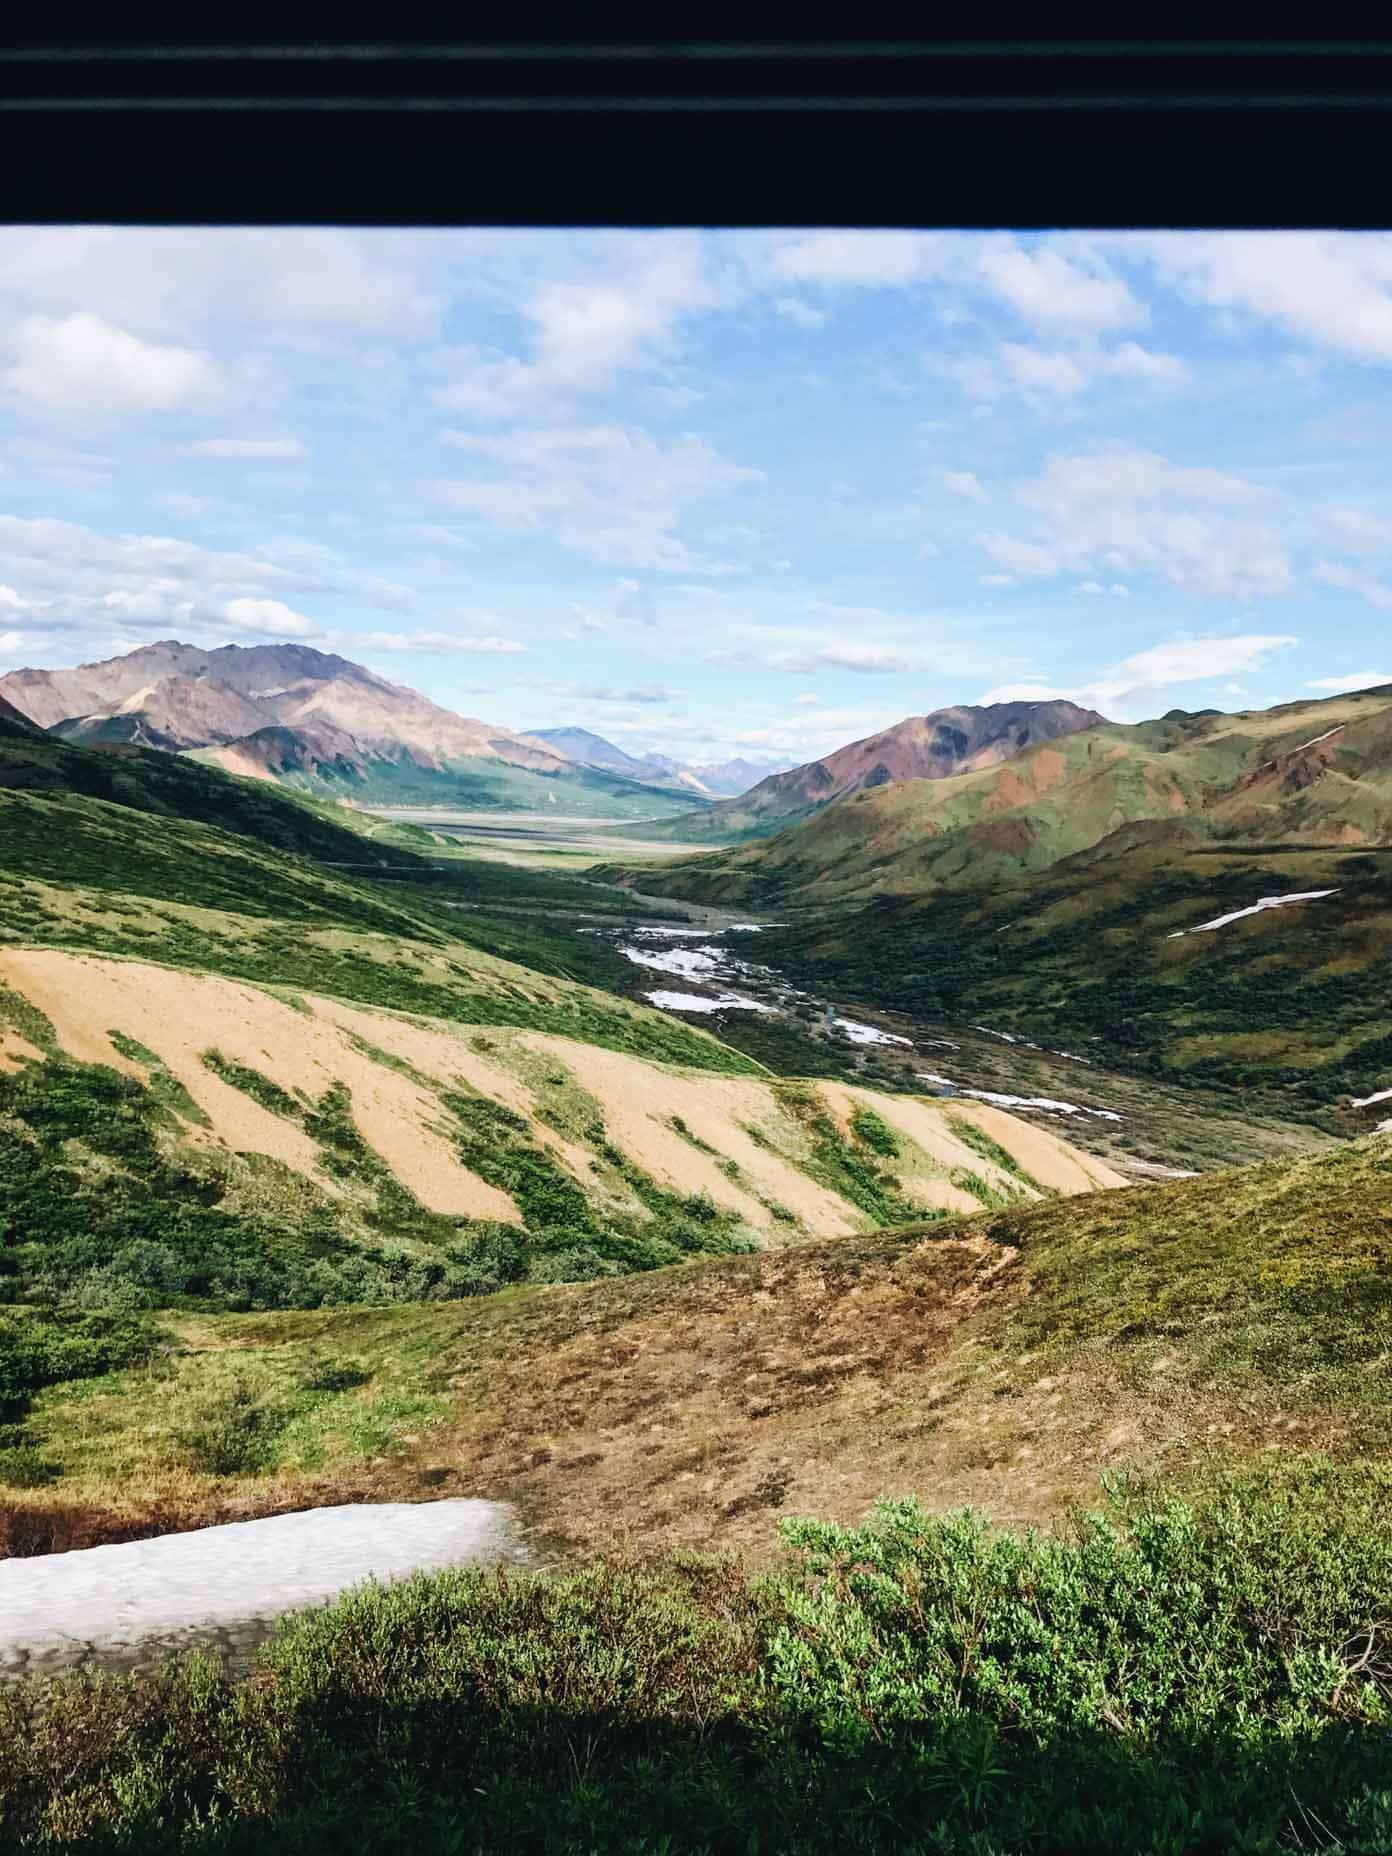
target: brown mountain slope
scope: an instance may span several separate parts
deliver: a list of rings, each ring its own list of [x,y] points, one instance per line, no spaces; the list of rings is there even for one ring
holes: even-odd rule
[[[1378,845],[1392,842],[1392,686],[1351,695],[1238,714],[1179,712],[1134,726],[1107,724],[1030,747],[1008,762],[934,781],[908,780],[852,792],[769,839],[631,874],[643,889],[698,901],[742,904],[847,901],[881,894],[918,895],[942,888],[981,887],[1046,868],[1142,821],[1185,821],[1196,841],[1259,844]]]
[[[770,775],[742,795],[709,808],[698,817],[675,824],[659,835],[724,842],[765,837],[817,812],[835,800],[857,791],[909,780],[939,780],[970,771],[993,767],[1031,747],[1103,723],[1103,717],[1066,700],[952,707],[909,718],[885,730],[785,772]]]
[[[364,803],[483,805],[525,809],[555,806],[585,815],[640,818],[705,805],[704,796],[684,790],[660,792],[636,780],[578,765],[540,741],[485,721],[461,716],[340,656],[297,644],[201,648],[166,640],[110,660],[61,670],[22,669],[0,679],[0,694],[33,721],[89,746],[129,744],[202,754],[230,771],[280,779],[311,788],[350,786]],[[278,731],[270,744],[262,739],[265,730]]]
[[[177,751],[235,739],[265,725],[261,707],[215,677],[175,673],[138,688],[109,709],[62,720],[52,728],[61,738],[88,746],[122,742]]]

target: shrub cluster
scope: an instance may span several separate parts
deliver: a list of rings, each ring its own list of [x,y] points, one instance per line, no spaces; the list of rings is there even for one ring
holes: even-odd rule
[[[983,1856],[1237,1850],[1273,1856],[1293,1846],[1369,1856],[1392,1849],[1387,1595],[1392,1588],[1387,1474],[1314,1472],[1298,1481],[1230,1484],[1200,1503],[1118,1488],[1110,1508],[1056,1539],[993,1530],[967,1513],[935,1519],[912,1503],[885,1504],[864,1528],[785,1523],[786,1567],[758,1582],[721,1563],[603,1564],[556,1576],[463,1569],[360,1592],[288,1622],[249,1683],[234,1685],[197,1660],[146,1681],[69,1679],[0,1698],[0,1834],[20,1849],[85,1838],[84,1849],[325,1852],[349,1848],[410,1852],[902,1851]]]

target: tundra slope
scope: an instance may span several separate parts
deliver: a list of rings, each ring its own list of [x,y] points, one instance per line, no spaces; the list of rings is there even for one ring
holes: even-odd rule
[[[1030,747],[1103,722],[1101,716],[1067,701],[1050,700],[948,708],[915,717],[791,770],[772,773],[745,792],[681,821],[672,821],[642,835],[685,842],[734,842],[764,838],[817,814],[837,799],[895,781],[947,778],[968,770],[992,767]]]
[[[1177,826],[1193,844],[1377,846],[1392,842],[1392,687],[1240,714],[1172,712],[1160,720],[1129,726],[1101,723],[1026,748],[1000,763],[931,780],[907,777],[849,793],[771,838],[630,874],[628,880],[656,893],[707,903],[786,907],[984,887],[1041,870],[1109,839],[1119,849],[1128,827]]]

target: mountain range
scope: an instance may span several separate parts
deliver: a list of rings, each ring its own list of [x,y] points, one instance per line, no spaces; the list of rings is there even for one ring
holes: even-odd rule
[[[1163,835],[1170,843],[1365,846],[1392,841],[1392,685],[1363,692],[1242,713],[1173,711],[1157,720],[1128,726],[1101,721],[1028,745],[1014,756],[943,777],[861,781],[775,835],[644,871],[643,888],[700,902],[750,904],[823,903],[981,886],[1031,872],[1106,843],[1111,849]],[[720,805],[701,817],[697,830],[730,809]],[[751,812],[759,787],[735,805]]]
[[[134,745],[190,754],[242,776],[276,780],[363,803],[432,804],[529,810],[553,807],[582,817],[643,818],[706,805],[704,794],[672,783],[660,790],[627,774],[574,761],[544,741],[454,713],[350,660],[297,644],[223,646],[209,650],[167,639],[106,661],[65,669],[19,669],[0,679],[0,697],[30,720],[78,746]]]
[[[601,768],[660,787],[673,785],[716,797],[736,797],[771,774],[786,771],[787,762],[750,760],[739,756],[717,762],[685,764],[659,753],[634,756],[586,728],[571,727],[528,729],[529,738],[542,740],[574,761]]]
[[[957,774],[994,767],[1032,746],[1101,724],[1104,717],[1063,699],[949,707],[908,719],[803,765],[767,774],[748,790],[710,807],[698,817],[671,822],[645,835],[689,842],[708,841],[728,843],[767,837],[817,813],[850,794],[895,783],[945,779]]]

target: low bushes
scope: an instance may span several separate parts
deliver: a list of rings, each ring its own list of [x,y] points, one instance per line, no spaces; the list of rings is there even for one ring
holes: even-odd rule
[[[195,1660],[147,1681],[73,1679],[0,1697],[0,1831],[19,1849],[81,1839],[83,1848],[410,1852],[911,1851],[1009,1856],[1016,1852],[1243,1852],[1392,1850],[1392,1798],[1388,1778],[1392,1542],[1386,1472],[1316,1470],[1221,1486],[1200,1502],[1124,1487],[1060,1539],[996,1531],[966,1513],[936,1519],[910,1503],[887,1504],[861,1529],[788,1522],[785,1570],[753,1584],[732,1566],[688,1559],[655,1566],[602,1564],[560,1576],[462,1570],[359,1592],[287,1623],[248,1684],[232,1685]]]

